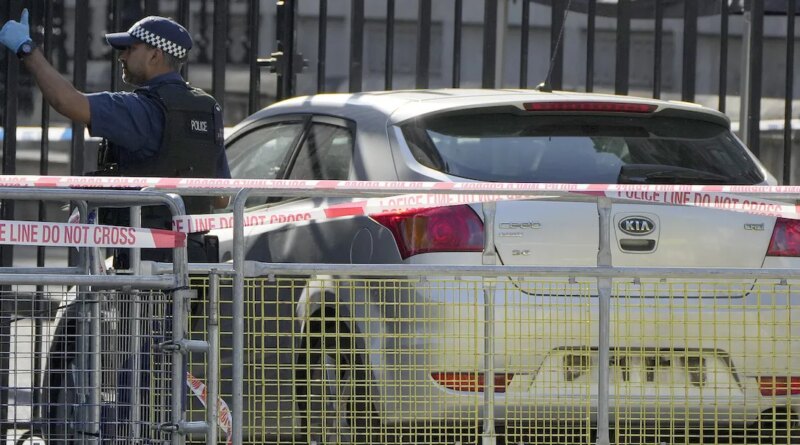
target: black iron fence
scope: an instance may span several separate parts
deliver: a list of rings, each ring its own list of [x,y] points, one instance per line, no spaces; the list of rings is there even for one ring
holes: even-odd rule
[[[5,0],[0,6],[0,19],[18,18],[23,7],[30,9],[32,32],[49,60],[81,90],[123,89],[115,54],[102,41],[102,33],[126,29],[138,18],[152,14],[172,16],[189,27],[197,44],[183,73],[188,80],[210,91],[222,103],[227,126],[271,102],[295,95],[322,92],[409,88],[466,87],[540,88],[604,92],[696,101],[723,111],[738,123],[741,137],[783,183],[793,183],[800,167],[793,153],[794,11],[798,10],[797,0],[618,0],[614,2],[591,0],[212,0]],[[91,141],[84,140],[84,128],[51,113],[15,57],[2,50],[0,60],[4,107],[0,112],[3,129],[2,174],[49,174],[54,166],[54,147],[67,145],[68,173],[79,175],[91,168]],[[18,138],[22,127],[42,128],[35,149],[29,140],[23,150],[38,152],[39,164],[19,172]],[[50,127],[72,125],[69,140],[50,140]],[[14,219],[15,209],[11,203],[3,203],[0,219]],[[0,263],[11,264],[10,247],[0,247]],[[775,129],[766,135],[762,132],[767,117]],[[768,100],[770,110],[780,103],[780,113],[761,108]],[[40,219],[50,219],[44,208],[38,209]]]

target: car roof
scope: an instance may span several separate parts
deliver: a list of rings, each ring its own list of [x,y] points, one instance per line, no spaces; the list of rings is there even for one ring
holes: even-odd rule
[[[520,89],[427,89],[425,90],[401,90],[348,93],[319,94],[292,98],[274,104],[263,109],[247,119],[241,125],[257,120],[284,114],[318,113],[339,116],[361,122],[368,120],[381,120],[389,124],[395,124],[416,117],[436,112],[483,107],[510,105],[520,106],[525,102],[570,101],[586,101],[651,104],[659,106],[658,110],[669,109],[700,115],[708,119],[726,126],[730,125],[729,118],[722,113],[693,103],[594,93],[557,91],[549,92]]]

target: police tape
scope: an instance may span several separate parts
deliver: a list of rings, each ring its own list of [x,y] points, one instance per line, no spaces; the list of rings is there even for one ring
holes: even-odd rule
[[[225,401],[221,397],[217,397],[217,424],[226,434],[228,444],[232,443],[232,417],[230,409]],[[207,406],[208,399],[206,386],[203,381],[194,376],[189,372],[187,372],[187,384],[196,397],[200,400],[201,404],[205,407]]]
[[[0,244],[47,246],[88,247],[118,247],[141,248],[171,248],[182,247],[186,245],[186,234],[168,230],[85,224],[0,220]]]
[[[352,216],[372,216],[384,213],[412,211],[446,206],[505,201],[538,199],[550,197],[542,192],[576,193],[584,195],[601,196],[628,201],[687,206],[740,212],[766,216],[800,219],[800,206],[756,197],[741,196],[734,193],[782,194],[800,194],[800,186],[676,185],[646,184],[589,184],[521,183],[366,181],[302,180],[249,180],[190,178],[61,177],[54,176],[0,176],[0,186],[33,187],[88,187],[133,188],[150,187],[166,189],[240,189],[245,188],[319,190],[390,190],[415,189],[421,192],[380,198],[356,199],[350,202],[314,207],[310,205],[245,213],[243,226],[274,226]],[[166,234],[204,232],[210,230],[232,228],[234,224],[233,213],[178,216],[173,221],[173,231],[150,231],[168,238]],[[55,244],[60,245],[91,245],[103,247],[154,247],[133,245],[118,237],[117,241],[108,241],[104,244]],[[459,190],[468,191],[497,192],[499,194],[448,194],[443,192]],[[173,243],[186,242],[175,234]],[[174,247],[174,245],[163,245],[157,247]],[[89,227],[113,227],[89,225]],[[136,229],[145,233],[148,229]],[[512,191],[516,194],[501,194]]]
[[[490,195],[466,194],[434,194],[418,193],[379,198],[360,199],[349,202],[316,207],[306,206],[245,213],[243,222],[243,226],[259,226],[280,225],[355,216],[373,216],[386,213],[406,212],[450,206],[523,199],[540,199],[546,196]],[[173,218],[173,230],[187,233],[204,232],[209,230],[233,228],[234,218],[232,213],[220,214],[184,215]]]
[[[111,177],[93,176],[47,176],[25,175],[1,175],[0,180],[0,187],[91,188],[141,188],[150,187],[158,189],[213,189],[222,190],[257,189],[334,190],[346,189],[364,191],[399,190],[420,191],[429,190],[442,191],[453,190],[494,192],[500,194],[511,191],[516,192],[617,192],[734,193],[779,194],[800,194],[800,186],[719,185],[626,184],[588,184],[540,183],[462,182],[367,181],[329,180],[228,179],[200,178]]]
[[[549,198],[553,196],[536,195],[444,194],[417,193],[381,198],[371,198],[326,206],[283,209],[274,209],[243,214],[243,226],[273,226],[323,220],[351,216],[373,216],[386,213],[407,212],[456,205],[475,204],[493,202]],[[797,205],[730,194],[699,192],[594,192],[586,191],[577,193],[591,195],[598,195],[630,201],[706,208],[793,219],[800,219],[800,212]],[[186,215],[173,218],[173,230],[186,233],[203,232],[211,230],[232,228],[234,224],[234,217],[232,213],[220,214]]]
[[[698,207],[721,210],[726,210],[765,216],[781,217],[792,219],[800,219],[800,205],[725,193],[702,191],[638,191],[616,192],[606,191],[602,193],[607,197],[642,202]]]

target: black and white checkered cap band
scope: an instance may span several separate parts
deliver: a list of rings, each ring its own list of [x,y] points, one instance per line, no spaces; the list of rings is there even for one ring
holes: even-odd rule
[[[132,36],[177,58],[181,59],[185,57],[187,53],[187,49],[173,42],[155,34],[140,26],[137,26],[128,32],[132,35]]]

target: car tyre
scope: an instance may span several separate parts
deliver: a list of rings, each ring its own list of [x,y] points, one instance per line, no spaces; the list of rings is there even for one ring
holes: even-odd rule
[[[316,318],[309,323],[310,328],[301,346],[297,361],[296,399],[303,429],[306,435],[303,440],[307,443],[330,444],[355,443],[380,443],[378,435],[379,422],[371,400],[370,380],[363,353],[359,350],[345,325],[332,321],[326,321]]]
[[[761,416],[761,420],[755,424],[756,429],[756,434],[748,436],[755,436],[756,440],[755,443],[762,444],[800,444],[800,427],[798,419],[787,409],[780,408],[763,412]]]
[[[37,431],[28,431],[20,436],[16,441],[14,445],[40,445],[49,443],[44,437],[44,433]]]

